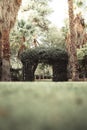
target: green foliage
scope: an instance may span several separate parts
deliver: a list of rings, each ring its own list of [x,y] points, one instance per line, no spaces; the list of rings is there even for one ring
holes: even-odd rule
[[[63,49],[58,48],[54,47],[35,47],[37,48],[32,48],[26,51],[21,54],[20,58],[23,63],[26,62],[31,62],[32,61],[33,62],[38,61],[39,63],[41,62],[50,63],[48,64],[53,64],[53,63],[58,61],[59,59],[60,61],[63,60],[67,61],[68,57],[67,52]]]
[[[37,48],[33,48],[28,50],[24,52],[20,55],[20,58],[23,64],[24,74],[22,75],[26,76],[24,78],[25,81],[34,81],[34,73],[38,64],[39,63],[43,63],[47,64],[52,65],[53,71],[53,81],[66,81],[67,79],[67,68],[68,60],[68,56],[67,52],[63,49],[58,48],[54,47],[35,47]],[[61,77],[60,75],[61,72]]]
[[[11,54],[16,55],[18,54],[18,51],[20,47],[22,41],[21,40],[21,39],[24,35],[25,39],[25,43],[24,43],[27,48],[31,48],[29,47],[34,46],[33,41],[34,37],[38,38],[42,38],[45,33],[47,33],[48,27],[49,29],[50,22],[47,18],[47,17],[52,11],[49,6],[49,4],[50,0],[43,1],[45,0],[38,1],[32,0],[28,0],[26,4],[23,4],[26,6],[21,6],[19,16],[22,16],[17,18],[19,19],[17,19],[14,29],[11,32],[10,36]],[[26,18],[24,17],[25,15],[26,17]]]
[[[85,6],[86,8],[86,0],[74,0],[74,5],[75,3],[77,7],[80,8],[84,7]]]
[[[83,47],[85,48],[82,48],[77,51],[78,53],[77,52],[78,56],[79,66],[80,76],[83,77],[87,77],[87,47]]]
[[[51,79],[52,77],[52,65],[47,64],[43,63],[39,63],[35,72],[35,75],[36,79]]]
[[[47,32],[44,37],[43,42],[45,44],[48,46],[56,47],[65,48],[65,38],[63,34],[63,32],[60,28],[59,30],[56,26],[50,26],[49,30]]]
[[[10,36],[10,44],[11,52],[11,56],[17,55],[18,53],[19,48],[21,43],[21,36],[22,36],[18,29],[16,28],[15,28],[11,31]]]
[[[40,37],[42,34],[42,37],[44,32],[45,34],[47,30],[48,30],[50,22],[47,18],[48,15],[52,12],[49,6],[49,1],[51,0],[42,1],[44,0],[39,1],[31,0],[29,0],[26,5],[25,7],[22,7],[21,11],[22,10],[21,14],[22,12],[25,16],[27,13],[27,18],[26,20],[21,18],[18,20],[18,24],[17,27],[19,31],[19,33],[20,31],[22,35],[26,37],[27,43],[30,44],[29,46],[31,46],[31,45],[33,41],[33,37]],[[24,8],[24,10],[22,9]],[[26,11],[25,9],[26,7]]]
[[[87,54],[87,47],[83,47],[85,48],[78,49],[77,53],[78,57],[78,60],[83,60],[84,58]]]
[[[18,20],[18,25],[21,29],[22,28],[25,26],[25,22],[26,21],[22,20],[19,22]]]
[[[76,1],[76,5],[79,7],[82,7],[83,5],[83,1],[79,0],[81,1]]]

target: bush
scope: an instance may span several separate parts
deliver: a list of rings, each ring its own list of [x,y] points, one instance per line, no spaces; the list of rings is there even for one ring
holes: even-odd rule
[[[67,52],[63,49],[58,48],[54,47],[35,47],[37,48],[32,48],[26,51],[21,54],[20,58],[22,62],[22,63],[29,62],[34,63],[32,62],[38,61],[40,63],[45,62],[46,63],[53,64],[54,60],[56,62],[58,60],[66,60],[67,62],[68,57]]]
[[[50,48],[46,47],[48,48],[44,47],[35,47],[37,48],[30,49],[26,51],[21,54],[20,58],[23,64],[25,71],[24,69],[25,75],[24,73],[25,77],[24,79],[30,81],[31,81],[31,79],[29,77],[33,76],[32,77],[32,81],[34,80],[34,73],[36,68],[35,68],[39,63],[43,63],[48,64],[53,66],[53,81],[66,81],[67,79],[67,68],[68,60],[68,56],[67,52],[63,49],[58,48],[54,47],[48,47]],[[60,73],[64,74],[62,75],[64,76],[60,76]],[[34,71],[33,69],[34,67]],[[29,69],[29,73],[28,71]]]

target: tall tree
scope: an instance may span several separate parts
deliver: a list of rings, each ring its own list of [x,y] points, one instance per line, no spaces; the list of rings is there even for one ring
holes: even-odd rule
[[[2,68],[1,71],[2,75],[1,76],[1,80],[4,81],[9,81],[11,80],[10,73],[10,48],[9,37],[10,31],[14,24],[16,20],[16,15],[17,17],[18,10],[21,4],[21,1],[23,0],[0,0],[0,58],[2,62],[2,64],[0,64],[1,66],[0,68]]]
[[[68,5],[69,17],[69,21],[70,35],[70,59],[71,67],[72,77],[72,81],[78,81],[79,79],[78,65],[77,54],[76,48],[75,37],[74,23],[74,18],[73,5],[73,0],[68,0]]]
[[[53,25],[54,26],[51,25],[48,31],[46,32],[48,33],[45,33],[43,40],[44,45],[47,46],[52,46],[56,47],[65,48],[65,35],[64,37],[62,29],[58,29],[57,27]]]
[[[25,36],[26,39],[28,43],[28,46],[32,46],[33,41],[35,37],[40,38],[42,37],[44,33],[46,33],[49,28],[50,22],[47,17],[52,11],[50,7],[49,8],[49,4],[50,0],[37,0],[39,1],[33,0],[28,0],[27,3],[26,7],[25,4],[21,9],[22,12],[19,14],[23,14],[21,18],[18,21],[18,26],[17,24],[18,29],[21,33],[24,37]],[[23,19],[23,15],[24,15],[27,14],[27,18],[25,19]]]

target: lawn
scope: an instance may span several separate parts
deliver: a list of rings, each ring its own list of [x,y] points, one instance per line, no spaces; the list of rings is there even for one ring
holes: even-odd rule
[[[0,83],[0,130],[87,130],[87,83],[85,82],[72,82],[58,82],[25,82],[27,83],[21,82],[20,83],[14,82],[7,83],[4,82]]]

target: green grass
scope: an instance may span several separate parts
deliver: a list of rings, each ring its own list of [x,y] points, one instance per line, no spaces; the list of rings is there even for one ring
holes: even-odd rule
[[[3,82],[5,83],[0,83],[0,130],[87,130],[87,83],[85,82],[72,82],[45,82],[25,82],[27,83],[21,82],[20,83],[14,82],[8,83]]]

